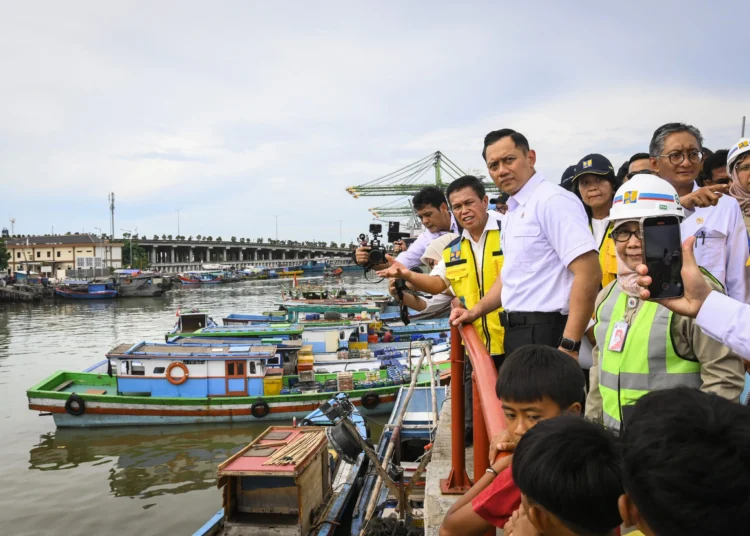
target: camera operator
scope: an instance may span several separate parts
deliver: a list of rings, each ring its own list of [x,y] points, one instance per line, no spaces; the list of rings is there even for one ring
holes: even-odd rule
[[[403,241],[394,242],[394,253],[398,253],[396,260],[408,268],[413,268],[419,266],[428,245],[435,239],[448,232],[459,233],[460,231],[455,219],[449,209],[446,198],[441,189],[435,186],[429,186],[422,189],[413,197],[412,204],[422,224],[426,229],[407,249]],[[373,266],[369,263],[370,246],[361,246],[356,249],[356,263],[360,266],[376,270],[384,269],[389,266],[388,262]]]
[[[431,297],[425,297],[406,292],[401,292],[402,298],[400,302],[410,308],[423,314],[419,318],[423,318],[428,315],[433,318],[443,316],[447,316],[450,312],[450,306],[453,295],[449,293],[451,289],[446,289],[445,293],[436,294]],[[454,233],[449,233],[435,239],[430,243],[421,259],[422,263],[428,266],[432,270],[442,259],[443,251],[450,243],[460,236]],[[389,286],[390,295],[398,299],[399,295],[397,288],[398,282],[404,280],[391,279]],[[407,283],[405,287],[411,290],[415,288]]]

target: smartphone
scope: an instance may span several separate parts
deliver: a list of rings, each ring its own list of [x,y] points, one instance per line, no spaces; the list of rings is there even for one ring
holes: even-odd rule
[[[652,279],[652,283],[648,289],[652,300],[661,300],[683,296],[683,284],[681,276],[682,260],[680,222],[676,216],[665,216],[663,217],[649,217],[641,219],[640,224],[641,230],[643,263],[648,267],[648,274]]]

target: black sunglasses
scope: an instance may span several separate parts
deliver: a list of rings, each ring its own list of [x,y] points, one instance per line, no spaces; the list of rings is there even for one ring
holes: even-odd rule
[[[628,180],[632,179],[635,175],[642,174],[656,175],[656,171],[650,170],[645,169],[643,170],[631,172],[626,175],[626,177]]]

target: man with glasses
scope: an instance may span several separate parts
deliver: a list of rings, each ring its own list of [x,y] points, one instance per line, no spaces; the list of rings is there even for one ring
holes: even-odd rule
[[[699,130],[693,126],[680,123],[669,123],[658,128],[654,133],[649,147],[650,161],[657,174],[675,189],[686,212],[686,216],[681,225],[682,237],[696,236],[696,256],[698,263],[706,269],[724,285],[729,296],[744,303],[749,301],[745,271],[748,255],[746,233],[739,205],[735,199],[725,195],[729,186],[720,184],[700,188],[695,182],[701,171],[703,138]]]

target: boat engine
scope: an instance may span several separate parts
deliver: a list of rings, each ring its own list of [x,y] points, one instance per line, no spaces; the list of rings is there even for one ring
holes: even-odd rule
[[[331,403],[327,402],[320,407],[321,411],[334,425],[326,428],[326,435],[330,444],[341,458],[348,464],[354,464],[359,456],[363,451],[359,438],[353,437],[350,429],[345,426],[344,422],[353,412],[354,408],[351,402],[345,394],[339,394],[336,398],[335,402]]]

